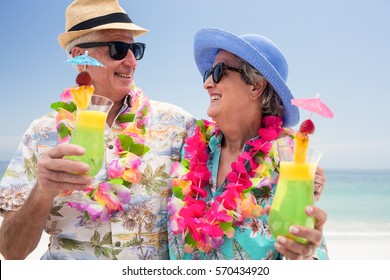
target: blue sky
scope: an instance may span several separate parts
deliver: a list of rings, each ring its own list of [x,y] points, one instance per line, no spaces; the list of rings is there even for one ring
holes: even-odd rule
[[[282,0],[264,1],[260,0],[238,1],[216,0],[181,1],[121,0],[121,4],[135,23],[152,31],[136,39],[147,44],[146,52],[136,71],[136,82],[150,98],[170,102],[182,107],[199,118],[206,118],[205,112],[209,102],[193,59],[192,46],[194,33],[203,27],[216,27],[238,34],[255,33],[264,35],[276,43],[284,53],[289,63],[289,77],[287,83],[296,98],[313,97],[320,92],[322,100],[335,112],[335,119],[327,119],[317,116],[312,117],[317,129],[311,140],[311,146],[325,151],[320,164],[326,168],[381,168],[390,169],[387,159],[390,155],[390,131],[388,121],[390,94],[389,78],[390,74],[390,2],[385,0],[361,1],[357,0],[297,1]],[[0,69],[2,108],[0,112],[0,160],[10,160],[24,132],[32,120],[50,111],[50,104],[57,99],[63,88],[73,85],[76,74],[73,68],[64,61],[68,58],[57,42],[57,36],[64,31],[65,21],[64,17],[65,9],[71,2],[63,0],[38,0],[32,1],[0,0],[0,50],[2,65]],[[301,111],[301,121],[309,116],[309,112]]]

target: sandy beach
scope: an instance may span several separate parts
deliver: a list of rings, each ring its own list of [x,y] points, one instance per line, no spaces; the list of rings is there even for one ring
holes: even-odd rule
[[[329,256],[331,260],[390,260],[390,236],[376,236],[374,235],[369,237],[365,236],[350,236],[346,235],[342,236],[326,236],[326,233],[325,233],[327,245],[328,245]]]
[[[390,260],[390,237],[388,236],[357,237],[345,236],[327,236],[327,242],[330,259],[333,260]],[[48,238],[47,234],[44,234],[39,245],[36,250],[27,257],[27,260],[39,260],[42,255],[46,250],[48,242]]]
[[[331,260],[390,260],[390,233],[381,231],[382,232],[363,233],[359,235],[346,233],[341,235],[330,230],[328,232],[324,232],[328,248],[329,254]],[[40,258],[46,250],[49,240],[48,235],[44,233],[38,246],[27,258],[27,260],[39,260]],[[0,259],[4,259],[0,254]],[[2,220],[0,217],[0,224]]]

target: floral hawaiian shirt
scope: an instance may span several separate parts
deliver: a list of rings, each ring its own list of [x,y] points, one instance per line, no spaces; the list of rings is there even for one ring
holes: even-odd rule
[[[151,150],[143,156],[140,168],[142,175],[140,183],[131,186],[131,200],[127,205],[123,205],[123,212],[119,212],[111,216],[109,221],[93,221],[85,219],[85,215],[67,204],[77,192],[69,196],[58,196],[54,199],[50,213],[46,220],[45,231],[51,236],[47,251],[41,259],[168,259],[167,212],[167,199],[170,195],[171,178],[169,174],[172,162],[179,160],[181,148],[187,135],[191,135],[196,122],[192,116],[180,108],[170,104],[155,101],[151,101],[151,105],[148,124],[146,128],[145,143]],[[56,111],[34,121],[24,135],[22,141],[9,165],[0,185],[0,212],[17,211],[23,204],[36,183],[37,175],[37,162],[44,152],[58,144],[56,126]],[[107,165],[117,156],[114,152],[115,142],[115,136],[122,131],[116,120],[111,128],[106,127],[106,159],[101,170],[95,177],[95,181],[107,181]],[[121,113],[129,106],[127,100],[123,105]]]
[[[284,258],[274,247],[275,239],[271,236],[268,220],[268,216],[264,215],[257,218],[247,218],[244,223],[235,230],[235,234],[233,238],[228,238],[224,237],[224,243],[219,249],[213,249],[206,253],[201,252],[197,249],[191,254],[185,252],[182,241],[182,235],[169,234],[169,249],[170,259],[182,259],[193,260],[197,259],[216,260],[228,260],[232,259],[247,260],[256,260],[265,259],[270,260]],[[214,188],[217,184],[217,178],[219,162],[221,154],[221,144],[223,137],[222,133],[218,133],[211,138],[209,145],[210,151],[207,164],[212,176],[211,181],[207,189],[207,196],[206,201],[214,200],[215,197],[220,195],[226,190],[227,178],[218,188]],[[273,185],[271,195],[262,192],[255,195],[258,203],[263,207],[267,204],[271,204],[277,185]],[[327,248],[324,239],[321,245],[316,251],[314,257],[317,259],[328,259]],[[246,152],[250,149],[249,145],[245,144],[244,149]]]

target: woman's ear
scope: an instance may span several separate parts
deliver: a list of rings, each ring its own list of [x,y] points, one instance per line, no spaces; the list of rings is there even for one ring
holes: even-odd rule
[[[252,89],[250,95],[251,100],[257,100],[261,96],[265,89],[267,85],[267,81],[263,80],[260,80],[262,81],[258,81],[254,86],[253,84]]]

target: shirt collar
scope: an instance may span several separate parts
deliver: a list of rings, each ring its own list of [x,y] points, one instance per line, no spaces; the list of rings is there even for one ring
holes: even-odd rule
[[[220,131],[218,132],[210,138],[209,146],[211,153],[214,153],[217,148],[221,146],[221,143],[223,139],[223,133]],[[255,136],[245,143],[244,148],[245,151],[249,151],[251,147],[251,146],[247,144],[249,142],[258,138],[259,138],[259,136]]]

